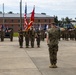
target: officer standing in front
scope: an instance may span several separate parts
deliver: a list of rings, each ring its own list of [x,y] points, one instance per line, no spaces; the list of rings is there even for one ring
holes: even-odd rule
[[[55,24],[56,23],[51,23],[51,28],[47,30],[48,34],[47,38],[48,40],[47,41],[49,49],[49,54],[51,66],[50,64],[49,68],[57,68],[57,64],[56,66],[57,61],[57,57],[58,47],[59,35],[59,31]]]
[[[23,48],[23,33],[22,28],[20,28],[19,33],[19,44],[20,48]]]

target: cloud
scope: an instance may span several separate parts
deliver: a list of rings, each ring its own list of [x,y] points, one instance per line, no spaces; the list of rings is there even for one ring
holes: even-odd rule
[[[29,7],[32,7],[34,5],[39,8],[44,9],[48,9],[46,8],[53,10],[62,10],[75,9],[76,5],[76,4],[75,0],[65,0],[67,1],[63,0],[25,0],[27,1],[23,0],[22,1],[23,7],[26,1]],[[0,0],[0,6],[3,2],[5,5],[5,6],[14,7],[15,9],[15,5],[17,8],[19,5],[20,0]]]
[[[65,16],[66,15],[71,16],[72,15],[76,15],[76,9],[75,11],[76,5],[76,0],[22,0],[22,4],[23,8],[22,6],[23,10],[23,13],[25,8],[24,5],[25,7],[25,2],[27,2],[28,9],[28,13],[30,13],[33,7],[34,4],[35,6],[36,12],[44,12],[48,14],[49,15],[64,15]],[[0,0],[0,10],[2,10],[2,5],[4,2],[5,5],[6,10],[5,8],[5,10],[6,12],[12,10],[14,12],[19,12],[19,4],[20,0]]]

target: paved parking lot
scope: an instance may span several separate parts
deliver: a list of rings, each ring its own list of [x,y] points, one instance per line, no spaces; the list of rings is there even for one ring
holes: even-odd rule
[[[58,60],[57,64],[58,68],[49,68],[50,63],[49,60],[48,45],[47,47],[46,39],[45,41],[41,41],[41,47],[39,48],[37,48],[36,43],[35,41],[35,47],[33,48],[29,47],[31,48],[25,48],[25,41],[24,44],[23,48],[19,48],[18,38],[14,38],[14,41],[12,42],[11,43],[9,39],[5,39],[4,42],[0,42],[0,75],[76,75],[76,41],[62,41],[64,40],[59,41],[59,47],[58,56]]]

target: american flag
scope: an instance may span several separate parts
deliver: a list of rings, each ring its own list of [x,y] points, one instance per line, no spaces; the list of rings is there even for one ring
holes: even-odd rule
[[[25,4],[25,9],[24,20],[24,28],[26,31],[27,25],[27,4]]]

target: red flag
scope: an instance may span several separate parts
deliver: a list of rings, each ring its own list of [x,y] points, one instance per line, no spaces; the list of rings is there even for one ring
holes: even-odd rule
[[[29,27],[31,27],[33,22],[34,22],[34,17],[35,9],[35,5],[31,14],[30,23],[28,25],[27,30],[31,28]]]
[[[34,17],[35,7],[35,5],[31,14],[31,19],[29,20],[34,21]]]
[[[28,28],[27,27],[27,4],[25,4],[25,9],[24,20],[24,29]]]

